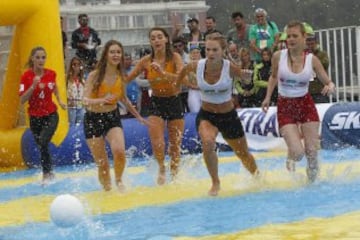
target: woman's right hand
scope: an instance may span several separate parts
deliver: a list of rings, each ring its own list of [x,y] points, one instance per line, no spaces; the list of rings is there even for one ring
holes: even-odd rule
[[[263,100],[261,107],[262,105],[262,109],[266,114],[269,108],[270,102],[270,100],[266,98],[265,98],[264,101]]]
[[[37,76],[39,75],[35,76],[33,79],[33,82],[31,87],[34,89],[40,82],[41,80],[41,76]]]
[[[107,94],[103,99],[103,104],[116,104],[117,99],[115,95],[111,94]]]

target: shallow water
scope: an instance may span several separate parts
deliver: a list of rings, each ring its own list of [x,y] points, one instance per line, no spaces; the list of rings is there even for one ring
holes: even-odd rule
[[[0,179],[0,210],[9,213],[8,206],[26,209],[24,215],[15,208],[13,217],[23,218],[23,222],[11,221],[11,213],[7,222],[0,217],[0,239],[12,240],[19,239],[78,239],[175,239],[186,235],[194,238],[235,233],[275,224],[285,224],[306,221],[313,218],[329,219],[341,215],[360,211],[360,174],[359,149],[348,148],[336,151],[321,151],[322,174],[317,182],[311,185],[306,184],[304,171],[305,161],[299,163],[297,177],[290,176],[284,169],[284,154],[255,153],[259,167],[263,173],[263,178],[259,183],[252,180],[231,153],[221,153],[219,171],[223,183],[220,195],[214,198],[206,195],[209,184],[207,172],[200,157],[194,156],[184,157],[182,171],[179,177],[181,181],[162,187],[155,186],[156,164],[152,161],[130,161],[125,178],[129,191],[123,195],[113,192],[109,194],[102,192],[96,178],[96,171],[93,165],[56,168],[57,180],[44,188],[39,185],[39,170],[30,170],[1,174]],[[65,193],[71,193],[79,197],[87,209],[86,219],[75,227],[67,229],[58,228],[48,218],[48,202],[56,196]],[[46,215],[44,220],[38,221],[36,214],[31,213],[31,206],[25,206],[20,204],[28,204],[29,199],[43,201],[45,205],[32,205],[39,208],[39,214]],[[171,199],[171,194],[180,194]],[[266,239],[272,239],[270,234]]]

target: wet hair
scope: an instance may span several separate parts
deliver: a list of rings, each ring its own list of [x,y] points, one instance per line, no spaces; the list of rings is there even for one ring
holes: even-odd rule
[[[151,33],[154,31],[161,31],[167,39],[168,40],[165,46],[165,51],[166,61],[170,61],[171,60],[173,56],[173,52],[171,47],[169,34],[167,32],[164,28],[158,27],[154,27],[150,29],[149,34],[149,38],[151,37]],[[152,45],[151,48],[152,50],[150,54],[152,61],[154,58],[154,51]]]
[[[34,67],[33,60],[32,62],[32,58],[36,53],[36,52],[40,51],[44,51],[46,55],[46,52],[44,48],[45,47],[39,46],[35,47],[30,51],[30,54],[28,60],[26,64],[27,67],[32,68]]]
[[[243,18],[244,18],[244,15],[239,11],[235,11],[237,12],[233,12],[231,15],[231,18],[234,19],[238,17]]]
[[[223,50],[225,51],[227,47],[227,41],[226,37],[225,37],[221,34],[217,32],[209,34],[206,37],[206,41],[210,40],[213,41],[217,41],[220,45],[222,49]]]
[[[72,67],[75,61],[78,61],[80,64],[80,69],[78,77],[81,84],[83,85],[85,84],[84,79],[84,65],[82,61],[79,57],[75,56],[70,60],[70,61],[66,76],[66,85],[67,87],[70,80],[72,77],[73,73],[73,69]]]
[[[287,29],[292,28],[298,27],[299,28],[301,33],[304,35],[305,35],[306,31],[305,32],[305,27],[303,23],[303,22],[297,20],[293,20],[291,21],[286,25],[287,27]]]
[[[93,92],[97,92],[101,84],[104,80],[107,63],[107,57],[111,46],[116,45],[120,47],[122,51],[121,60],[119,64],[118,63],[117,68],[123,80],[124,78],[124,50],[123,46],[119,41],[113,40],[109,40],[105,45],[100,58],[95,68],[96,71],[95,76],[95,80],[93,88]]]

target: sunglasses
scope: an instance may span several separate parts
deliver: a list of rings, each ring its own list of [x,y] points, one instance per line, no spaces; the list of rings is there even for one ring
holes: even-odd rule
[[[37,56],[34,58],[39,59],[46,59],[46,56]]]

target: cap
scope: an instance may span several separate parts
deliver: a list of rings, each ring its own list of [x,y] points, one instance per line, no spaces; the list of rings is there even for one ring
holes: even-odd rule
[[[196,22],[198,25],[199,23],[198,19],[194,18],[188,18],[187,21],[187,23],[192,22]]]

